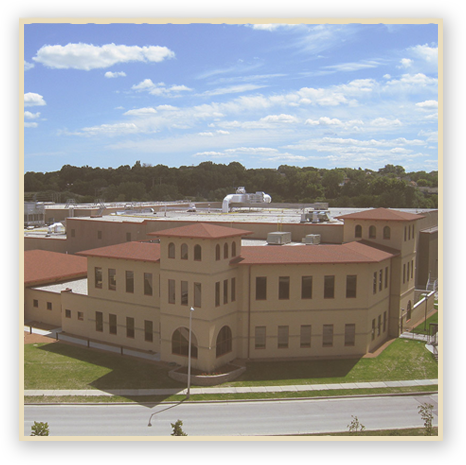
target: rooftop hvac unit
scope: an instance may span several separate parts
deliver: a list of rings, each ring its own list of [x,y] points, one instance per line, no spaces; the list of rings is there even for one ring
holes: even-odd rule
[[[304,239],[303,237],[303,242],[307,245],[315,245],[320,244],[321,240],[321,235],[319,234],[308,234],[310,235],[306,235]]]
[[[291,233],[289,232],[272,232],[267,234],[267,243],[270,245],[281,245],[286,244],[291,242]]]

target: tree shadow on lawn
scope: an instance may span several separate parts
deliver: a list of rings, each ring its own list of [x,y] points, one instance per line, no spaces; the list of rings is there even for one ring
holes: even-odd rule
[[[38,349],[82,362],[82,364],[71,365],[68,370],[63,364],[60,370],[66,379],[62,389],[78,389],[87,387],[104,391],[123,389],[177,389],[182,390],[185,386],[167,376],[171,368],[167,364],[137,359],[129,356],[112,354],[91,348],[85,348],[64,343],[57,342],[37,347]],[[75,387],[71,386],[69,380],[73,378],[77,380]],[[108,372],[102,376],[99,367],[103,367]]]

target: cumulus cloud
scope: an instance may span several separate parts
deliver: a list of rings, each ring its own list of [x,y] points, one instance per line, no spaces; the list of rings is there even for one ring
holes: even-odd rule
[[[146,116],[156,114],[157,112],[154,108],[148,107],[144,108],[142,108],[130,110],[124,113],[124,115],[129,116]]]
[[[45,100],[44,99],[40,94],[34,93],[29,92],[29,93],[24,94],[24,105],[25,107],[32,106],[45,106],[46,104]]]
[[[24,62],[24,70],[27,71],[33,68],[34,68],[34,64],[26,62],[25,60]]]
[[[174,85],[167,87],[164,82],[157,83],[153,83],[151,79],[145,79],[138,84],[132,86],[132,89],[139,92],[143,91],[147,92],[152,95],[161,96],[171,97],[176,96],[181,92],[193,90],[183,85]]]
[[[50,68],[59,69],[78,69],[87,71],[92,69],[107,68],[118,63],[137,62],[160,62],[166,59],[173,58],[176,54],[166,47],[158,46],[143,46],[145,47],[108,44],[101,46],[95,46],[91,44],[75,43],[70,43],[64,46],[60,45],[45,45],[40,48],[33,60]]]
[[[107,78],[113,78],[122,77],[126,77],[126,73],[124,72],[113,72],[107,71],[104,76]]]
[[[222,95],[232,93],[240,93],[248,91],[254,90],[265,87],[264,85],[246,84],[238,85],[220,88],[204,92],[202,95],[207,96],[211,96]]]
[[[400,60],[400,67],[403,68],[407,68],[411,66],[413,62],[414,61],[408,58],[404,58]]]
[[[429,63],[438,63],[438,47],[431,47],[427,44],[423,45],[419,45],[412,47],[408,49],[417,57]]]
[[[429,110],[433,110],[438,108],[438,101],[434,100],[427,100],[423,102],[416,103],[416,106],[422,109]]]
[[[40,112],[34,113],[34,114],[28,111],[25,111],[24,114],[25,119],[38,119],[36,118],[40,117]]]
[[[24,127],[29,127],[34,128],[38,127],[38,123],[34,122],[24,122]]]
[[[370,125],[378,127],[386,127],[384,128],[393,127],[397,127],[402,126],[400,119],[390,120],[386,118],[380,117],[375,119],[370,122]]]

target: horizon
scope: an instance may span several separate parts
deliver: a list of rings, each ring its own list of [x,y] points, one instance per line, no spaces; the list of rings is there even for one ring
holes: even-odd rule
[[[163,165],[173,168],[198,165],[209,160],[216,164],[240,163],[247,169],[276,169],[281,165],[327,169],[341,168],[378,170],[389,164],[403,166],[406,172],[438,171],[438,24],[208,24],[92,24],[24,23],[24,172],[57,172],[63,165],[109,168],[133,164]]]

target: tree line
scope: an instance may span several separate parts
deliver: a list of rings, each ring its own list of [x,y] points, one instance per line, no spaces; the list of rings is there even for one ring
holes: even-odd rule
[[[423,171],[406,173],[402,166],[387,165],[377,171],[366,169],[340,168],[328,169],[282,165],[277,169],[247,169],[239,163],[218,164],[208,161],[195,166],[183,166],[172,168],[162,165],[154,166],[137,161],[134,166],[124,165],[115,169],[84,166],[80,167],[65,165],[57,172],[26,172],[24,176],[25,200],[65,202],[72,198],[78,203],[101,201],[110,202],[163,201],[177,200],[206,201],[220,201],[227,195],[235,192],[236,187],[244,186],[249,193],[263,191],[272,196],[272,202],[303,203],[328,202],[330,206],[347,207],[438,208],[438,196],[420,188],[438,186],[438,171],[427,172]]]

